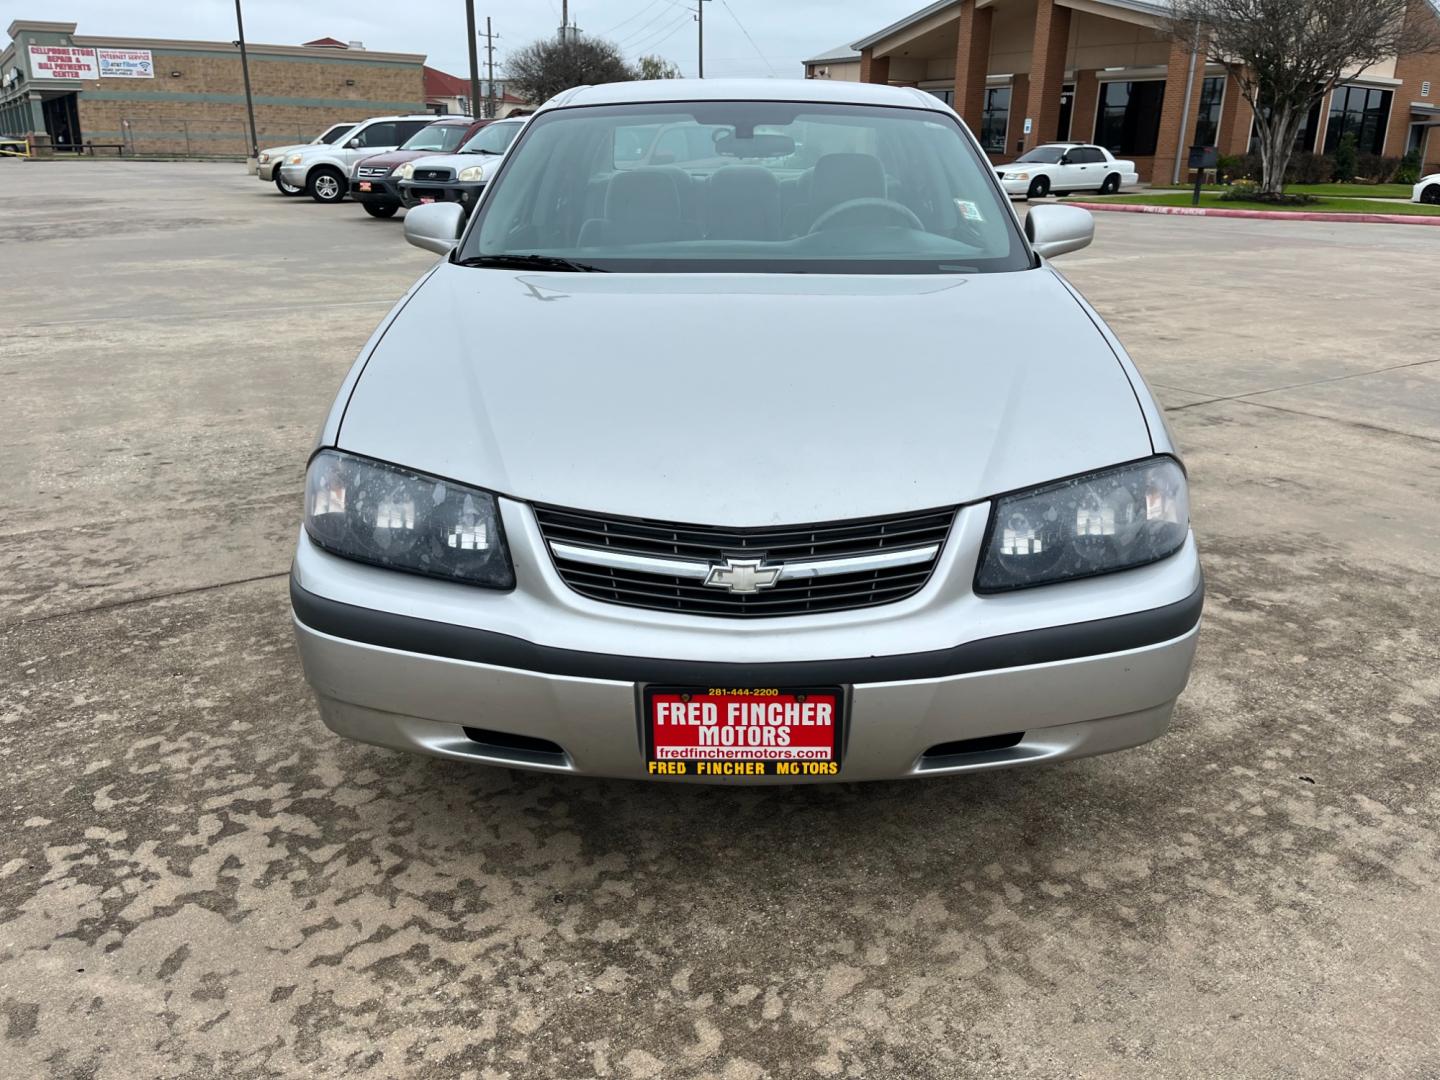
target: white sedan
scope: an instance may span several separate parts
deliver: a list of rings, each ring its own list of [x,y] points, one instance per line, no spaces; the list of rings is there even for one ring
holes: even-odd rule
[[[1440,173],[1436,173],[1421,178],[1414,186],[1411,202],[1418,203],[1440,205]]]
[[[1116,159],[1104,148],[1096,145],[1065,142],[1045,144],[1029,151],[1013,162],[995,167],[1002,186],[1011,197],[1040,198],[1053,194],[1092,191],[1102,194],[1114,194],[1124,187],[1138,185],[1139,178],[1133,161]]]

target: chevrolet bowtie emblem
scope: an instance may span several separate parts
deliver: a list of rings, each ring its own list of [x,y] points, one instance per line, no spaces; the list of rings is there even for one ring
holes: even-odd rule
[[[761,566],[762,560],[744,560],[727,558],[724,563],[712,566],[704,582],[706,586],[726,589],[732,593],[754,593],[777,584],[782,572],[782,566]]]

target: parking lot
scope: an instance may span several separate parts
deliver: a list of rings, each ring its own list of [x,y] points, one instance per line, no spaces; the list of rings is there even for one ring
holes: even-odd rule
[[[1433,301],[1438,239],[1426,228],[1097,215],[1097,244],[1058,263],[1119,333],[1163,402],[1188,464],[1209,593],[1197,669],[1168,736],[1139,750],[1061,765],[910,783],[759,789],[666,786],[546,777],[409,757],[336,739],[319,723],[292,644],[286,585],[305,459],[332,393],[376,323],[433,258],[403,243],[401,223],[279,195],[234,164],[0,163],[5,302],[0,334],[0,763],[0,1074],[30,1076],[838,1077],[1420,1077],[1440,1075],[1440,378]],[[544,363],[517,340],[493,342],[510,363]]]

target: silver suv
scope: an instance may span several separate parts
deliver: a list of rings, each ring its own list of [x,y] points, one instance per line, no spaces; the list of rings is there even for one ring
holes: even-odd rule
[[[256,160],[255,173],[262,182],[274,182],[278,190],[285,195],[299,195],[302,189],[285,183],[279,175],[279,169],[286,156],[310,146],[319,145],[332,145],[342,140],[344,136],[357,125],[353,120],[332,125],[310,142],[267,148],[259,152]]]
[[[1091,242],[1094,222],[1080,207],[1036,205],[1022,226],[978,143],[948,106],[919,90],[847,82],[703,81],[614,84],[565,92],[530,118],[468,219],[456,202],[415,207],[404,222],[409,240],[444,255],[377,329],[335,399],[311,459],[290,591],[301,656],[326,725],[349,738],[461,760],[615,777],[761,783],[908,778],[1008,767],[1129,748],[1164,733],[1191,668],[1204,597],[1184,473],[1162,413],[1118,340],[1048,260]],[[625,153],[663,124],[695,128],[664,162]]]
[[[376,117],[361,122],[337,145],[307,145],[286,155],[280,168],[280,179],[286,184],[305,191],[317,202],[334,203],[343,200],[348,192],[351,168],[361,159],[394,150],[417,132],[435,121],[437,116],[428,114]]]

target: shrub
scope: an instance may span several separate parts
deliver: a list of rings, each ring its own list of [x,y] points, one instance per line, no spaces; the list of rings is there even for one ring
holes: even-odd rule
[[[1225,191],[1218,196],[1223,201],[1254,201],[1259,193],[1260,188],[1257,182],[1248,178],[1236,181]]]
[[[1361,153],[1357,159],[1356,178],[1361,181],[1382,184],[1394,182],[1396,177],[1402,166],[1402,159],[1371,154]]]
[[[1358,172],[1358,163],[1357,141],[1354,133],[1346,133],[1339,141],[1334,154],[1334,180],[1339,183],[1348,183],[1354,180]]]
[[[1394,175],[1394,182],[1401,184],[1414,185],[1420,178],[1423,165],[1419,148],[1418,147],[1408,152],[1404,157]]]

